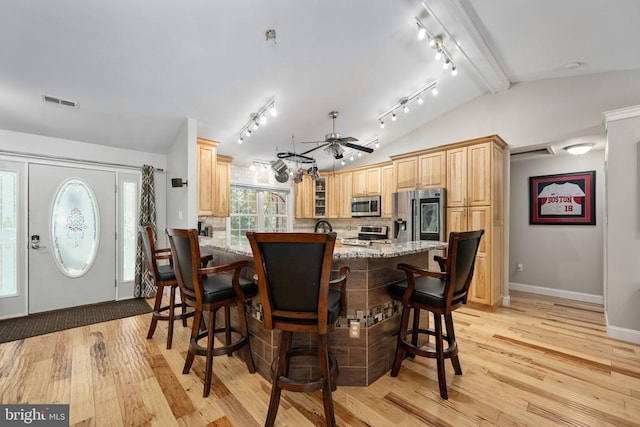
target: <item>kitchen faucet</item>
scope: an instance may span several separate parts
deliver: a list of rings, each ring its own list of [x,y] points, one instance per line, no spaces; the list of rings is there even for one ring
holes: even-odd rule
[[[333,230],[332,226],[329,221],[322,219],[321,219],[316,222],[314,229],[314,233],[316,233],[320,231],[323,232],[332,232]]]

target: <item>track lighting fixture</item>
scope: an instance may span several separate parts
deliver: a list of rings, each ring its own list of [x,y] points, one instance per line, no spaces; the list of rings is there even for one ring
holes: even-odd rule
[[[406,97],[404,98],[403,98],[399,101],[402,108],[405,114],[409,112],[409,108],[407,106],[408,98]]]
[[[267,124],[266,114],[267,110],[274,118],[277,114],[275,107],[275,97],[272,97],[267,103],[258,110],[258,112],[250,114],[249,119],[241,129],[239,133],[240,136],[237,143],[241,143],[245,140],[242,137],[243,133],[246,137],[250,137],[253,131],[257,130],[261,124]]]
[[[396,121],[397,119],[396,110],[400,108],[406,113],[410,112],[408,103],[414,99],[415,99],[417,104],[422,105],[424,102],[423,96],[429,89],[433,95],[437,95],[436,82],[432,82],[422,87],[418,90],[406,97],[401,98],[397,103],[388,109],[383,114],[378,117],[378,120],[380,124],[380,128],[384,128],[384,121],[385,117],[391,115],[391,121]]]
[[[443,69],[450,69],[453,76],[457,75],[457,69],[450,55],[446,50],[443,37],[439,35],[434,35],[430,33],[422,23],[419,18],[415,17],[419,32],[418,35],[420,39],[420,34],[425,34],[421,37],[428,37],[430,48],[436,51],[434,58],[438,61],[444,58]],[[455,45],[456,45],[455,41],[449,40]]]

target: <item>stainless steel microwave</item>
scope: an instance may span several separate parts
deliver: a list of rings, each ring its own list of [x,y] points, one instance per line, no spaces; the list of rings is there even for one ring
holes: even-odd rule
[[[381,196],[377,196],[355,197],[351,199],[351,213],[352,217],[368,217],[381,216]]]

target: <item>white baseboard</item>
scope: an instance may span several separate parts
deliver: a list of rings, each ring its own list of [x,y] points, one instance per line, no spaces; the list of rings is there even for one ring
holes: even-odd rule
[[[509,282],[509,289],[512,290],[557,297],[592,303],[597,304],[604,304],[604,300],[603,296],[583,293],[550,288]]]
[[[640,344],[640,331],[619,327],[607,325],[607,335],[612,338],[616,339],[630,342]]]

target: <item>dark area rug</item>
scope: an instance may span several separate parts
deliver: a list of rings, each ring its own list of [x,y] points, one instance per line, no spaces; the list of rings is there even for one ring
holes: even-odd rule
[[[149,313],[152,309],[145,299],[128,299],[130,300],[113,301],[70,308],[35,314],[23,317],[4,320],[0,320],[0,343],[17,340],[58,331],[142,314]]]

